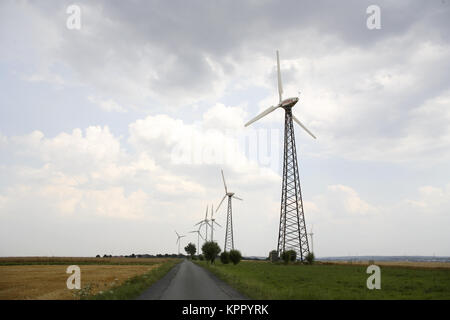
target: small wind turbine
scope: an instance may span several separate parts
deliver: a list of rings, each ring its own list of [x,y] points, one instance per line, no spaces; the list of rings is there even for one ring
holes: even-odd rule
[[[188,233],[197,233],[198,240],[197,247],[197,248],[198,251],[196,252],[200,252],[199,243],[200,236],[203,240],[204,239],[201,235],[200,230],[200,226],[198,230],[191,231]]]
[[[234,198],[242,201],[243,199],[240,198],[234,195],[236,194],[228,191],[224,176],[223,170],[221,170],[224,186],[225,190],[225,194],[223,198],[217,208],[216,211],[217,212],[222,204],[226,197],[228,197],[227,219],[226,230],[224,249],[225,252],[228,248],[234,250],[233,228],[232,219],[232,200],[230,199]]]
[[[314,253],[313,244],[313,234],[314,236],[313,230],[313,226],[312,224],[311,229],[309,233],[311,240],[311,252]]]
[[[206,208],[205,219],[201,220],[201,221],[194,225],[195,226],[199,225],[199,230],[201,227],[201,226],[205,225],[206,228],[205,233],[205,241],[209,241],[207,240],[208,230],[209,221],[207,216],[208,212],[208,204]]]
[[[183,235],[179,235],[175,229],[175,232],[177,236],[178,237],[176,242],[178,245],[178,255],[180,255],[180,246],[181,242],[180,239],[187,236]]]
[[[214,224],[219,225],[217,226],[222,227],[219,223],[215,222],[215,218],[213,218],[213,212],[214,214],[213,205],[212,203],[211,209],[212,207],[211,212],[212,210],[211,215],[211,241],[214,241],[213,238]]]

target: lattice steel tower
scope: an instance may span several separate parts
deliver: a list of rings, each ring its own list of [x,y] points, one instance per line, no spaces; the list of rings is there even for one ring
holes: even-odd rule
[[[231,196],[229,196],[228,199],[227,219],[226,228],[225,238],[224,247],[224,251],[234,250],[233,228],[232,217],[232,203]]]
[[[225,237],[224,250],[224,252],[228,250],[234,250],[234,238],[233,233],[232,210],[232,198],[240,200],[242,200],[242,199],[236,196],[234,192],[230,192],[228,191],[223,172],[223,170],[221,170],[224,185],[225,193],[225,194],[217,208],[216,211],[217,212],[222,204],[226,197],[228,197],[227,217]]]
[[[283,168],[283,175],[279,232],[277,250],[278,254],[288,250],[296,250],[298,259],[303,260],[309,252],[309,246],[304,215],[299,175],[292,114],[292,106],[284,107],[285,111],[284,149]]]
[[[298,96],[282,100],[283,87],[282,89],[279,55],[277,50],[277,68],[278,82],[279,104],[270,107],[245,124],[247,126],[258,120],[279,108],[283,108],[285,112],[284,143],[283,174],[281,205],[277,250],[278,256],[283,252],[289,250],[295,250],[297,254],[297,259],[304,260],[309,252],[309,246],[305,221],[298,168],[293,121],[299,125],[309,134],[314,138],[316,138],[292,113],[292,108],[299,100]]]

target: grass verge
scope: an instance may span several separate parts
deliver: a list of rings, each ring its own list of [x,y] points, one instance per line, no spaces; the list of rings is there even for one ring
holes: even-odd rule
[[[268,299],[272,300],[283,299],[291,300],[304,299],[312,300],[319,299],[347,299],[351,300],[364,299],[450,299],[450,269],[428,269],[392,267],[381,267],[381,290],[369,290],[366,286],[366,281],[369,276],[366,272],[367,266],[355,265],[293,265],[273,264],[269,262],[244,261],[237,265],[217,263],[213,266],[203,261],[196,261],[199,265],[204,267],[245,295],[253,299]]]

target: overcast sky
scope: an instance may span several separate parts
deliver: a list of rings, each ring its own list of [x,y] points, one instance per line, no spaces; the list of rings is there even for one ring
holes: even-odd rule
[[[235,245],[245,255],[266,256],[277,244],[281,189],[281,166],[284,114],[280,109],[246,129],[243,124],[264,109],[278,102],[275,50],[279,49],[285,97],[301,95],[292,112],[318,137],[315,141],[297,126],[295,130],[307,228],[314,230],[314,250],[317,256],[368,255],[450,255],[450,1],[254,1],[77,1],[81,14],[81,29],[68,29],[66,11],[73,1],[0,1],[0,256],[46,255],[89,256],[98,254],[177,253],[175,230],[186,235],[204,216],[207,204],[217,206],[224,193],[220,171],[223,167],[229,188],[245,200],[233,202]],[[366,8],[373,3],[381,8],[381,29],[368,29]],[[226,209],[224,204],[215,215],[217,221],[225,228]],[[223,249],[224,228],[217,228],[215,238]],[[192,233],[182,243],[198,241]]]

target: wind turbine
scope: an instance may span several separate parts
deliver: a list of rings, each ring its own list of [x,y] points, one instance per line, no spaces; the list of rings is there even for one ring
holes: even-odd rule
[[[197,233],[198,240],[197,247],[197,248],[198,251],[196,252],[200,252],[199,243],[200,236],[203,240],[204,239],[201,235],[200,230],[200,226],[198,230],[191,231],[188,233]]]
[[[208,211],[208,204],[206,208],[205,219],[201,220],[201,221],[194,225],[195,226],[199,225],[199,229],[200,231],[201,226],[205,225],[206,226],[205,235],[205,241],[209,241],[207,240],[208,230],[209,221],[207,217]]]
[[[227,251],[227,248],[233,250],[234,250],[233,228],[232,219],[232,198],[234,198],[242,201],[243,199],[240,198],[234,195],[236,194],[228,191],[227,188],[223,172],[223,170],[221,170],[225,190],[225,194],[216,210],[216,213],[227,196],[228,198],[227,220],[226,229],[224,251]]]
[[[178,245],[178,255],[180,255],[180,246],[181,242],[180,239],[187,236],[183,235],[179,235],[175,229],[175,232],[177,236],[178,237],[176,242]]]
[[[309,233],[311,240],[311,252],[314,253],[313,244],[313,234],[314,236],[313,230],[313,226],[312,224],[311,229]]]
[[[316,140],[316,138],[292,113],[293,106],[299,101],[299,97],[293,97],[282,100],[283,91],[281,78],[279,54],[277,49],[277,68],[279,103],[270,107],[246,123],[246,127],[277,109],[282,107],[285,111],[284,142],[283,175],[281,205],[277,251],[279,255],[287,249],[293,248],[302,261],[309,252],[309,246],[303,207],[298,167],[293,121],[294,121]]]
[[[210,218],[211,222],[211,241],[214,241],[213,238],[214,224],[219,225],[217,226],[222,227],[219,223],[215,222],[215,218],[213,218],[213,212],[214,214],[213,205],[212,203],[211,208],[211,220]]]

